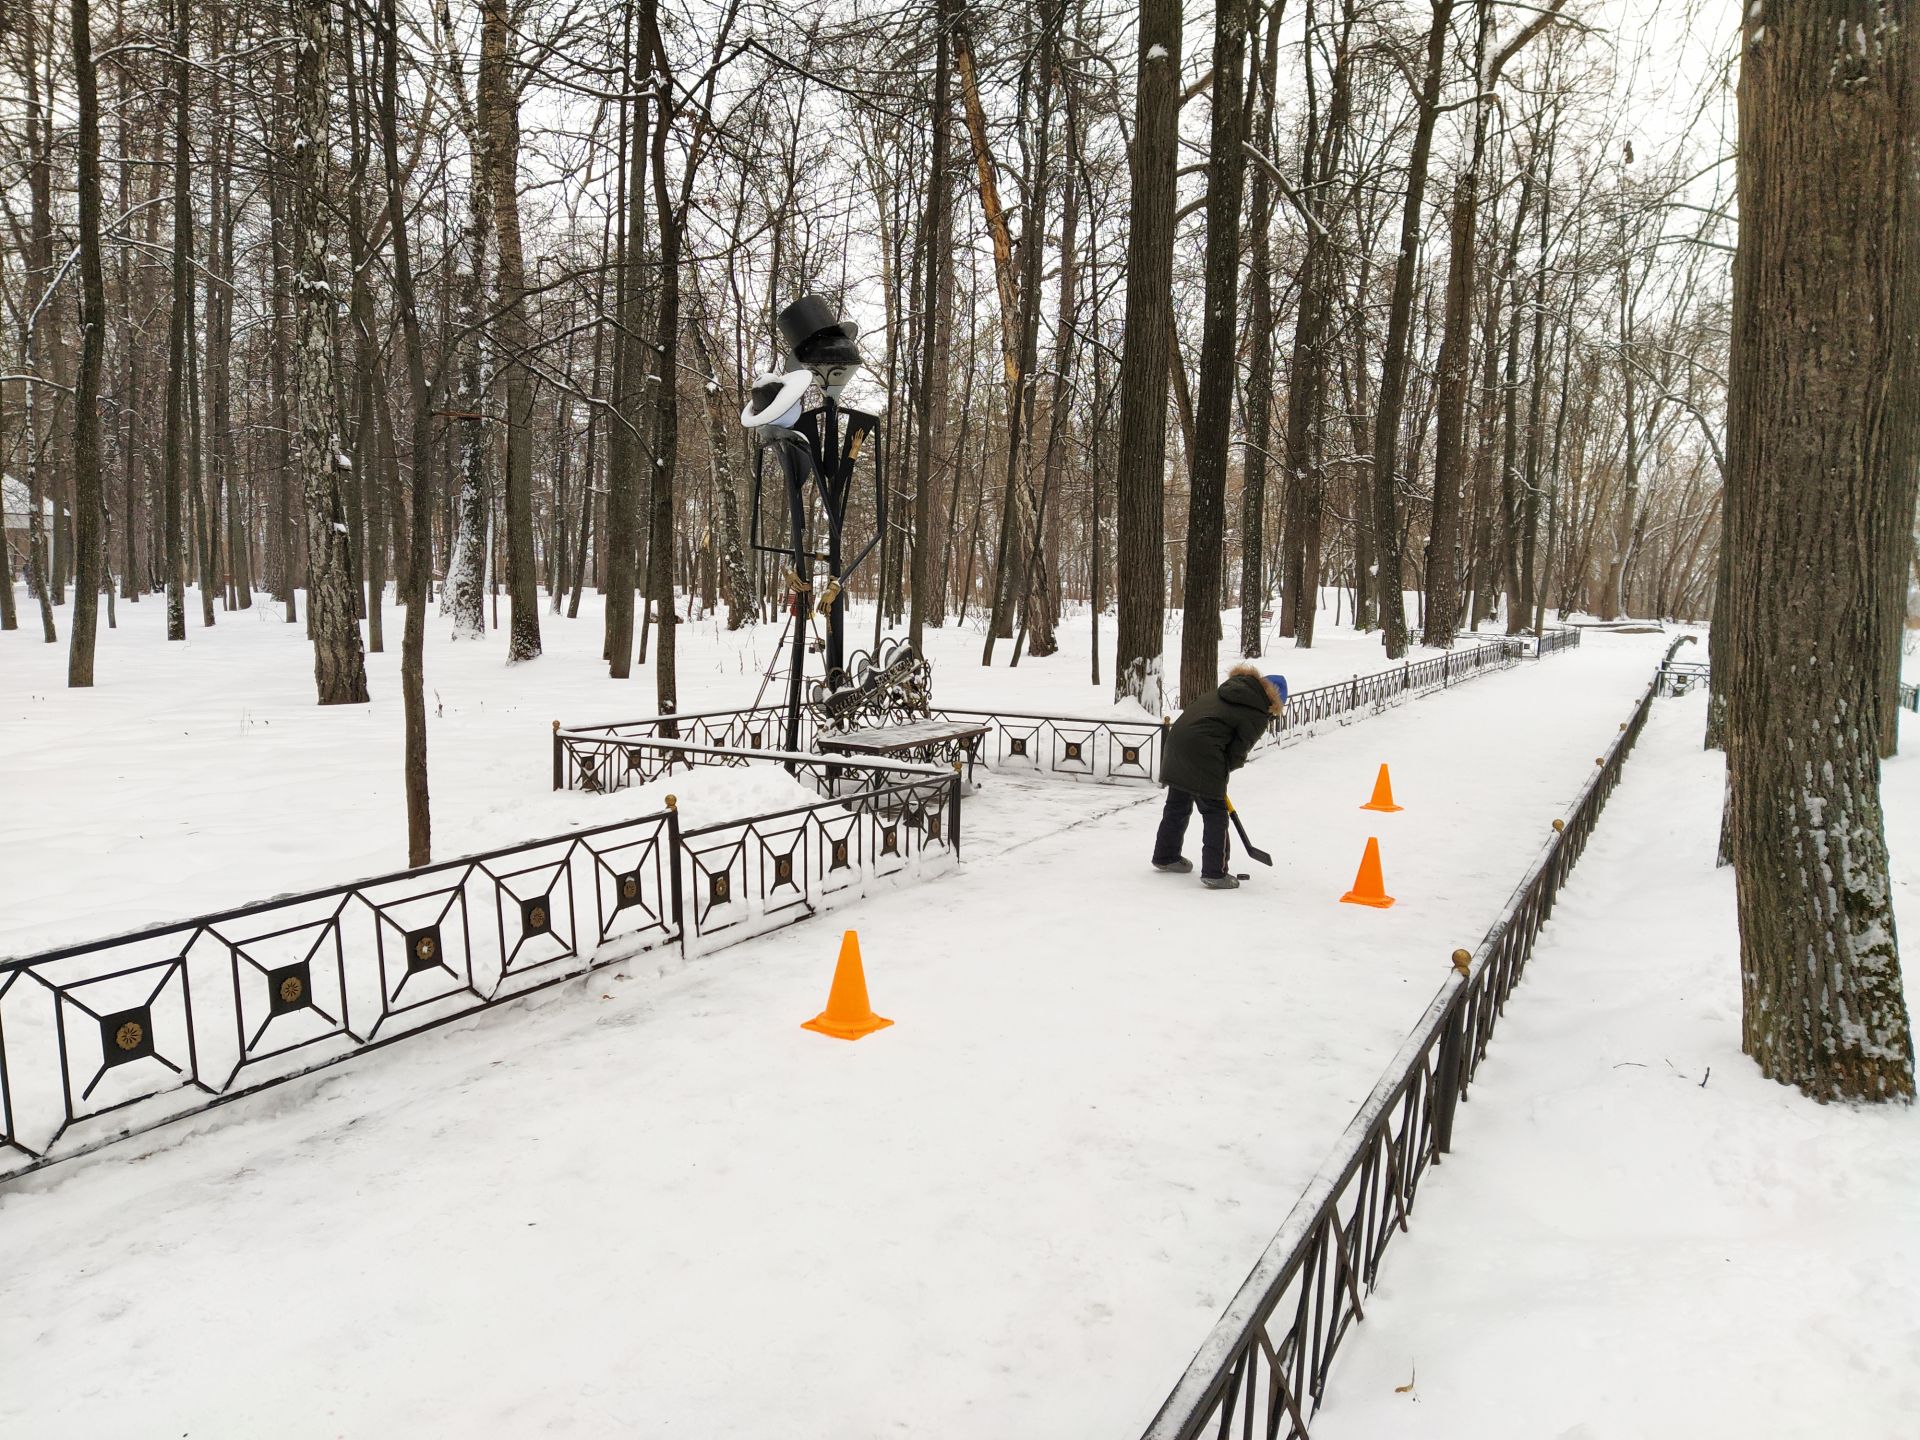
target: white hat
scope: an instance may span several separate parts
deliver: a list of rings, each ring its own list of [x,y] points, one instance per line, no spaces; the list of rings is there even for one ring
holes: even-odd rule
[[[813,380],[811,371],[802,369],[783,374],[769,372],[755,377],[748,403],[741,412],[741,425],[750,429],[771,425],[790,427],[798,419],[807,391]]]

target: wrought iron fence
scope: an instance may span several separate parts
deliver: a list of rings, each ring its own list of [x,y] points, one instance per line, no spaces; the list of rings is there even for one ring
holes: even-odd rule
[[[931,778],[914,779],[772,814],[724,822],[681,832],[678,851],[686,897],[681,909],[689,936],[741,939],[809,915],[842,892],[861,892],[870,881],[923,869],[928,859],[958,857],[961,831],[961,781],[957,773],[936,771]]]
[[[1560,625],[1549,627],[1534,639],[1530,652],[1532,658],[1539,659],[1565,650],[1579,647],[1584,632],[1579,626]]]
[[[806,756],[806,763],[858,774],[856,793],[770,814],[683,831],[676,808],[543,840],[0,963],[0,1180],[89,1151],[670,942],[740,940],[801,919],[881,878],[926,874],[929,860],[959,857],[962,783],[951,770],[886,762],[830,765],[826,757]],[[665,764],[671,747],[683,758],[699,747],[643,742]],[[696,763],[726,763],[705,751]]]
[[[1449,977],[1282,1226],[1145,1432],[1146,1440],[1192,1440],[1204,1434],[1304,1438],[1325,1394],[1331,1360],[1375,1285],[1384,1251],[1395,1233],[1406,1229],[1415,1193],[1428,1168],[1450,1151],[1454,1114],[1487,1051],[1492,1031],[1565,882],[1585,847],[1648,716],[1658,680],[1651,682],[1578,798],[1474,953],[1455,951],[1456,973]]]
[[[1382,708],[1402,697],[1448,687],[1490,672],[1511,667],[1522,657],[1518,641],[1502,639],[1451,651],[1443,655],[1288,695],[1283,715],[1269,723],[1269,734],[1277,738],[1318,722],[1352,712]]]
[[[1167,722],[1163,720],[1077,717],[940,707],[931,712],[936,719],[984,724],[988,731],[981,756],[992,768],[1031,771],[1107,780],[1131,780],[1157,783]]]
[[[582,789],[621,788],[631,781],[621,777],[617,783],[605,782],[598,766],[582,767],[580,757],[592,760],[615,753],[616,742],[655,739],[725,751],[772,752],[780,750],[784,711],[779,707],[764,705],[739,709],[696,712],[593,725],[562,727],[554,721],[553,760],[553,789]],[[799,745],[802,752],[811,754],[814,737],[810,716],[803,711]]]
[[[0,1176],[146,1129],[672,940],[681,932],[671,882],[678,818],[663,813],[0,963]]]
[[[1899,686],[1899,706],[1920,714],[1920,686],[1902,682]]]

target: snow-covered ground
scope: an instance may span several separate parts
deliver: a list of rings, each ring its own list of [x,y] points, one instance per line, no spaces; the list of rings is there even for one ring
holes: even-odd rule
[[[1732,872],[1713,867],[1724,766],[1700,746],[1705,696],[1656,702],[1654,715],[1512,1001],[1454,1130],[1454,1154],[1424,1181],[1411,1231],[1392,1246],[1366,1317],[1338,1355],[1314,1440],[1506,1440],[1742,1440],[1762,1436],[1898,1440],[1920,1434],[1920,1111],[1819,1106],[1763,1078],[1741,1054],[1738,943]],[[1920,1013],[1911,939],[1920,935],[1920,761],[1907,755],[1887,765],[1884,782],[1910,1009]]]
[[[1146,869],[1157,793],[1059,783],[1019,828],[988,782],[999,838],[953,874],[686,964],[609,970],[50,1171],[0,1191],[0,1369],[0,1434],[179,1433],[199,1435],[583,1434],[1055,1436],[1137,1434],[1438,982],[1453,947],[1478,937],[1644,685],[1662,637],[1592,636],[1579,652],[1480,680],[1266,756],[1235,783],[1236,804],[1278,865],[1227,896]],[[353,714],[312,708],[299,636],[244,620],[188,645],[109,648],[95,696],[68,697],[39,653],[4,636],[3,664],[37,666],[18,749],[5,760],[30,795],[14,807],[3,882],[38,913],[0,942],[7,951],[390,864],[399,848],[398,721],[390,661],[375,663],[376,705]],[[550,626],[547,658],[509,671],[495,648],[434,646],[428,680],[449,701],[434,734],[440,847],[466,849],[610,816],[622,799],[547,792],[547,719],[644,713],[651,688],[602,678],[596,625]],[[952,702],[1098,711],[1084,650],[983,677],[970,629],[936,643],[938,693]],[[860,929],[875,1006],[896,1025],[853,1046],[800,1030],[824,999],[842,920]],[[1380,667],[1372,641],[1334,633],[1322,651],[1275,653],[1296,686]],[[719,639],[687,667],[686,703],[739,703],[751,661]],[[1339,906],[1367,836],[1378,834],[1395,909]],[[1402,815],[1360,812],[1380,760],[1391,762]]]
[[[0,848],[0,955],[11,956],[399,869],[406,864],[398,642],[404,612],[387,608],[388,652],[368,657],[371,705],[322,709],[314,704],[311,646],[278,606],[263,600],[203,631],[190,594],[188,640],[166,644],[162,602],[119,603],[119,629],[101,628],[94,689],[67,690],[66,610],[58,611],[62,643],[46,646],[22,588],[22,629],[0,635],[0,786],[11,826]],[[425,670],[429,709],[429,761],[436,858],[452,858],[657,809],[658,792],[598,796],[551,790],[551,723],[592,724],[656,713],[652,665],[619,682],[606,676],[598,596],[586,595],[576,621],[542,614],[545,655],[530,664],[506,665],[504,634],[455,644],[436,613],[430,616]],[[1001,643],[993,670],[980,667],[983,632],[972,624],[927,631],[936,702],[1096,716],[1111,711],[1111,616],[1103,622],[1105,685],[1090,684],[1089,624],[1083,615],[1062,626],[1060,654],[1007,669],[1010,643]],[[781,634],[777,624],[729,633],[713,618],[681,626],[678,673],[682,710],[752,704]],[[1330,609],[1311,652],[1276,641],[1268,658],[1297,689],[1386,668],[1378,638],[1332,624]],[[712,776],[674,782],[692,823],[730,817],[728,780]],[[872,643],[872,610],[853,612],[849,644]],[[1179,617],[1169,618],[1169,673],[1177,673]]]

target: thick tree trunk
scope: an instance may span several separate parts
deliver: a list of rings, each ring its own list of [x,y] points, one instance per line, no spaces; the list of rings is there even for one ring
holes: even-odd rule
[[[1180,692],[1182,706],[1192,704],[1218,687],[1226,480],[1231,436],[1234,382],[1238,367],[1238,294],[1241,209],[1244,185],[1247,120],[1243,99],[1250,0],[1218,0],[1215,13],[1204,307],[1194,446],[1191,458],[1182,633]]]
[[[1166,467],[1168,359],[1173,347],[1171,288],[1178,138],[1182,12],[1180,0],[1141,0],[1135,119],[1131,172],[1120,428],[1115,475],[1118,563],[1117,649],[1114,670],[1117,699],[1133,699],[1150,713],[1159,713],[1166,702],[1163,686],[1165,571],[1163,505]]]
[[[299,35],[292,88],[294,136],[292,248],[295,343],[296,448],[306,510],[309,629],[315,652],[315,679],[320,705],[366,703],[368,694],[351,568],[350,535],[339,477],[346,452],[338,421],[333,328],[335,297],[326,248],[329,137],[328,102],[334,9],[329,0],[302,0],[294,15]]]
[[[1889,526],[1911,526],[1910,480],[1920,453],[1920,201],[1915,178],[1920,156],[1920,30],[1899,22],[1864,29],[1856,0],[1812,0],[1800,6],[1770,6],[1747,21],[1739,91],[1739,240],[1734,277],[1727,461],[1730,580],[1728,755],[1741,953],[1744,1047],[1765,1074],[1822,1101],[1910,1099],[1914,1092],[1913,1048],[1902,988],[1879,789],[1883,635],[1903,617],[1888,605]]]

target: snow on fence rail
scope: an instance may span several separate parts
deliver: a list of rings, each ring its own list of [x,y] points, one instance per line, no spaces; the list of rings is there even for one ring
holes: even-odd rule
[[[1484,1058],[1492,1031],[1568,876],[1583,851],[1648,715],[1663,672],[1685,637],[1676,642],[1571,809],[1474,953],[1454,951],[1455,968],[1295,1206],[1146,1430],[1144,1440],[1195,1440],[1205,1433],[1305,1437],[1324,1396],[1331,1360],[1352,1322],[1364,1318],[1362,1291],[1372,1292],[1387,1242],[1406,1225],[1418,1185],[1428,1166],[1449,1152],[1454,1112]]]
[[[0,962],[0,1182],[669,943],[727,943],[799,920],[876,881],[919,878],[959,856],[960,776],[933,767],[865,762],[842,768],[871,772],[860,794],[683,831],[676,808],[525,844]],[[727,758],[655,741],[647,748],[692,763],[728,763]]]
[[[848,760],[803,750],[817,741],[811,714],[802,710],[802,755],[772,751],[785,711],[765,705],[733,710],[697,712],[583,726],[553,725],[553,788],[609,791],[631,782],[627,772],[646,769],[645,742],[664,743],[661,732],[670,724],[699,751],[761,759],[776,754],[789,763],[803,758],[816,767],[849,769]],[[931,719],[978,722],[988,728],[981,758],[992,768],[1040,771],[1103,782],[1157,783],[1168,719],[1058,716],[1038,713],[931,706]],[[1297,738],[1318,722],[1382,708],[1406,697],[1448,687],[1517,663],[1527,653],[1519,639],[1502,638],[1291,694],[1282,715],[1270,722],[1268,735],[1278,740]],[[1569,629],[1570,636],[1540,650],[1542,655],[1577,646],[1580,632]]]

